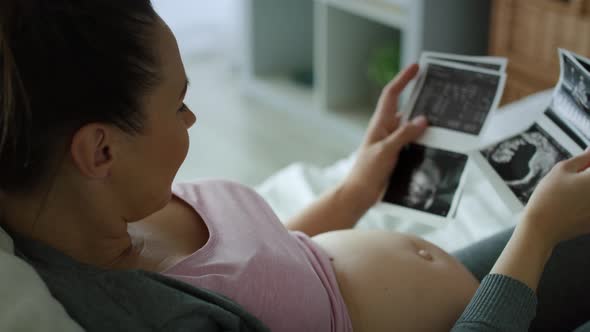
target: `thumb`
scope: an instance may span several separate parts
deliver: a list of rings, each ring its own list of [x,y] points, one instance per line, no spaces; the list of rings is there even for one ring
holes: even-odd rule
[[[428,126],[427,120],[424,116],[420,116],[402,126],[395,131],[386,138],[385,145],[396,152],[400,151],[402,147],[416,140],[424,133]]]
[[[588,149],[581,154],[567,160],[563,164],[566,169],[567,170],[573,172],[580,172],[584,171],[590,167],[590,149]]]

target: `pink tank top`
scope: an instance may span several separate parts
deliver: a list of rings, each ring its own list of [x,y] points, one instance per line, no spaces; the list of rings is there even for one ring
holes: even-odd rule
[[[177,184],[173,185],[173,193],[194,208],[204,220],[209,230],[209,241],[199,250],[162,273],[192,285],[215,291],[233,300],[262,321],[272,331],[352,331],[352,325],[344,302],[339,290],[329,256],[307,236],[300,232],[288,232],[268,205],[256,192],[242,185],[225,181],[204,181],[197,183]]]

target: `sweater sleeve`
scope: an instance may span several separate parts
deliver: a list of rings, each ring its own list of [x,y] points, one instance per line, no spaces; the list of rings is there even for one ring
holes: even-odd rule
[[[454,332],[486,332],[490,331],[515,332],[523,332],[528,330],[530,324],[536,313],[537,301],[534,291],[521,282],[507,276],[496,274],[490,274],[484,278],[476,293],[467,307],[451,331]]]

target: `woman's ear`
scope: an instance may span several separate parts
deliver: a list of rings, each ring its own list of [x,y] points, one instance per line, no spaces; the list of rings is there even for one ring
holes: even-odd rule
[[[80,128],[74,135],[72,140],[70,149],[73,162],[75,166],[80,172],[84,176],[95,179],[102,179],[108,177],[114,161],[112,150],[114,143],[113,138],[114,133],[112,128],[103,124],[91,123]]]

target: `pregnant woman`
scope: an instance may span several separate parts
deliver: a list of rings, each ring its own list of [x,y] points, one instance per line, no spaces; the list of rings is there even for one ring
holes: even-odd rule
[[[360,151],[356,167],[341,185],[288,224],[289,232],[256,193],[235,183],[210,181],[172,186],[172,181],[188,150],[188,130],[197,120],[183,100],[187,87],[187,79],[174,36],[145,0],[124,1],[90,0],[76,2],[62,1],[12,1],[2,11],[2,97],[0,146],[2,226],[21,237],[46,244],[78,262],[104,269],[140,269],[159,273],[223,294],[244,307],[274,331],[362,331],[427,329],[443,331],[449,329],[465,307],[479,283],[458,261],[428,242],[406,235],[376,232],[327,232],[351,227],[382,195],[400,148],[418,137],[427,128],[424,119],[402,125],[396,113],[397,96],[417,72],[417,66],[410,67],[385,89]]]
[[[195,115],[183,102],[188,82],[174,36],[147,0],[3,1],[0,10],[0,191],[1,225],[15,237],[17,250],[38,270],[54,294],[79,323],[90,331],[113,318],[100,311],[117,309],[92,305],[92,297],[107,293],[123,308],[128,324],[147,303],[138,300],[144,291],[128,295],[133,286],[110,278],[120,271],[138,270],[149,271],[224,295],[239,304],[273,331],[448,331],[463,311],[479,285],[475,277],[453,257],[426,241],[402,234],[348,230],[382,195],[401,148],[419,137],[428,126],[423,118],[402,125],[396,111],[398,96],[417,73],[417,65],[409,67],[384,89],[351,174],[338,186],[284,226],[267,205],[254,191],[229,181],[209,181],[172,185],[176,173],[188,152],[188,130],[196,121]],[[160,327],[188,317],[180,304],[167,307],[165,313],[136,317]],[[81,308],[68,291],[67,277],[100,290],[77,300],[89,301],[91,308]]]

